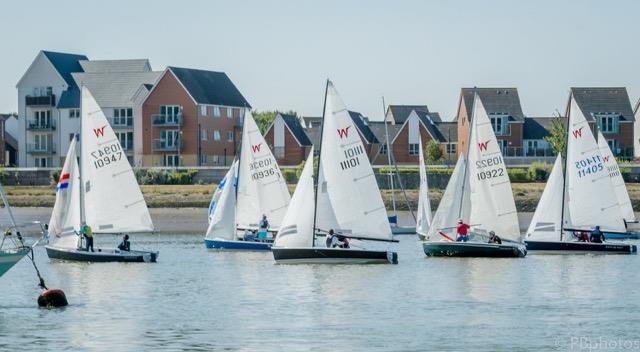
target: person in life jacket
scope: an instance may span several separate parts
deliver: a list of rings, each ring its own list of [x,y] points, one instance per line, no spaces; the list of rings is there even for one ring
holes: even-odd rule
[[[84,237],[86,242],[85,245],[85,251],[89,251],[94,252],[93,240],[93,236],[91,227],[86,224],[81,227],[81,229],[80,234]]]
[[[125,234],[122,241],[118,246],[118,249],[122,251],[130,251],[130,246],[129,235],[127,234]]]
[[[328,234],[326,237],[326,247],[329,248],[334,248],[338,246],[338,240],[336,235],[335,234],[333,229],[330,229]]]
[[[261,219],[259,223],[258,239],[262,241],[266,240],[269,226],[269,223],[265,214],[263,214]]]
[[[490,231],[489,234],[490,235],[489,238],[488,243],[493,244],[502,244],[502,242],[500,238],[496,235],[494,231]]]
[[[342,235],[337,235],[337,245],[339,248],[343,248],[347,249],[351,247],[350,246],[348,238]]]
[[[464,242],[468,241],[468,230],[471,229],[469,225],[464,223],[462,219],[458,219],[458,224],[456,228],[457,232],[457,236],[456,241],[460,242]]]
[[[590,236],[590,242],[595,243],[602,243],[606,240],[605,239],[604,233],[600,230],[600,226],[595,226],[595,228],[591,231]]]

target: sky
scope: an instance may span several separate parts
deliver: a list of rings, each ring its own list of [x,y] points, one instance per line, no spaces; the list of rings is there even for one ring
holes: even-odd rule
[[[321,116],[326,78],[333,81],[349,109],[358,111],[373,119],[383,119],[382,96],[388,104],[407,104],[426,105],[447,120],[455,116],[461,87],[517,87],[525,116],[552,116],[556,110],[564,111],[569,88],[573,86],[625,86],[634,105],[640,96],[640,28],[637,24],[640,0],[572,1],[553,0],[507,1],[498,0],[408,1],[346,0],[298,1],[144,1],[120,0],[98,1],[32,1],[9,1],[2,5],[3,18],[0,40],[4,48],[0,68],[0,112],[18,111],[16,84],[40,50],[85,54],[91,59],[117,59],[148,58],[154,70],[162,70],[168,65],[226,72],[256,110],[294,110],[306,116]]]

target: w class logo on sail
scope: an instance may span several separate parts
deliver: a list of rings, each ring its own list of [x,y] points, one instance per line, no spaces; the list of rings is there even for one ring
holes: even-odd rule
[[[251,146],[253,154],[254,153],[260,152],[261,146],[262,143],[258,143],[260,144],[253,145]]]
[[[94,128],[93,131],[97,138],[98,137],[104,137],[104,130],[106,126],[106,125],[98,128]]]
[[[486,151],[488,147],[490,140],[486,140],[488,141],[478,143],[479,150],[482,151]]]
[[[352,126],[349,126],[345,128],[341,128],[337,129],[337,131],[339,138],[343,139],[344,138],[348,138],[349,128]]]
[[[584,127],[579,127],[581,128],[572,131],[572,132],[574,139],[576,139],[580,137],[582,137],[582,132]]]
[[[69,184],[70,177],[70,173],[69,172],[61,174],[59,181],[57,185],[56,190],[57,191],[63,190],[68,188]]]

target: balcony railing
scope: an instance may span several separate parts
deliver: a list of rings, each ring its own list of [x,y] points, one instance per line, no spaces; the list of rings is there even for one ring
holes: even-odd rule
[[[55,106],[55,102],[56,102],[54,93],[50,95],[42,96],[26,96],[25,101],[26,106]]]
[[[27,120],[27,126],[26,126],[28,130],[55,130],[56,128],[56,124],[55,120],[46,121],[34,120]]]
[[[109,118],[108,120],[110,124],[113,129],[129,129],[133,128],[133,120],[132,116],[127,118]]]
[[[182,141],[174,141],[170,143],[165,140],[154,140],[153,149],[155,151],[177,151],[182,149],[183,145]]]
[[[56,151],[56,147],[55,143],[40,144],[36,144],[32,143],[31,144],[27,144],[27,152],[31,154],[54,154]]]
[[[152,122],[153,126],[161,126],[159,127],[168,126],[181,126],[182,124],[182,116],[181,114],[175,115],[164,115],[160,114],[158,115],[152,115]]]

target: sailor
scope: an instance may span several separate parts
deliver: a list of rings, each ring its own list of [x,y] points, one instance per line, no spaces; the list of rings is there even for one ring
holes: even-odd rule
[[[245,241],[254,241],[255,239],[254,231],[253,233],[250,229],[246,229],[244,234],[243,239]]]
[[[488,243],[493,244],[502,244],[502,242],[500,238],[496,235],[494,231],[490,231],[489,234],[489,239]]]
[[[85,239],[86,243],[85,250],[88,252],[90,249],[92,253],[93,251],[94,253],[93,240],[93,236],[91,227],[86,224],[81,227],[80,235],[81,234]]]
[[[595,226],[595,228],[591,231],[590,236],[590,242],[595,243],[602,243],[606,240],[605,239],[604,233],[600,230],[600,226]]]
[[[576,236],[579,242],[589,242],[589,237],[587,233],[588,232],[582,231],[578,231],[576,234]]]
[[[468,231],[471,227],[469,225],[464,223],[462,218],[458,220],[457,231],[457,236],[456,241],[460,242],[464,242],[468,241]]]
[[[335,234],[333,229],[330,229],[328,234],[326,237],[326,247],[329,248],[334,248],[338,246],[338,240],[336,235]]]
[[[122,251],[130,251],[130,247],[129,236],[128,234],[125,234],[122,241],[118,246],[118,249]]]
[[[261,219],[259,223],[258,239],[262,241],[266,240],[267,236],[267,232],[269,227],[269,223],[265,214],[263,214]]]
[[[348,238],[342,235],[337,235],[337,246],[340,248],[346,248],[344,249],[350,248],[349,242]]]

